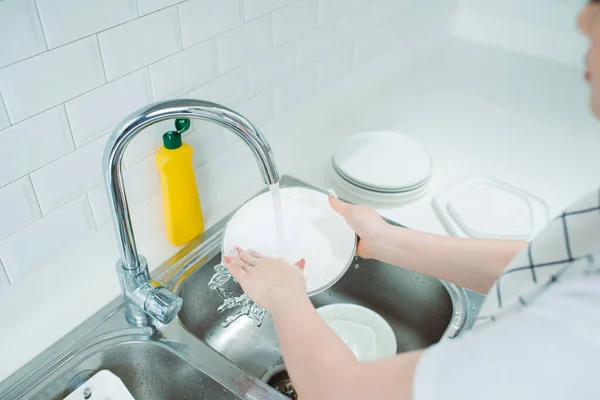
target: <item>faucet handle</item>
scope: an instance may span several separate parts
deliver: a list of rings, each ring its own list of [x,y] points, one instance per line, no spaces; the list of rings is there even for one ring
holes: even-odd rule
[[[157,286],[151,291],[146,299],[144,306],[144,310],[150,315],[162,323],[167,324],[175,318],[183,305],[183,301],[181,298],[162,286]],[[152,283],[156,283],[153,280]]]

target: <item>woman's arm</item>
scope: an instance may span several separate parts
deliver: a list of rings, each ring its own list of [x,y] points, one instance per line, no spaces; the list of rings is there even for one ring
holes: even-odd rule
[[[415,367],[423,351],[407,353],[391,358],[373,362],[359,362],[342,340],[329,328],[316,311],[306,294],[306,284],[300,270],[304,264],[302,260],[294,267],[284,260],[264,258],[256,253],[244,253],[239,257],[234,259],[226,257],[225,262],[232,275],[240,284],[248,296],[271,313],[279,340],[284,360],[296,389],[303,400],[340,399],[411,400],[412,383]]]
[[[277,296],[270,311],[274,322],[286,366],[297,391],[303,400],[318,399],[361,399],[396,400],[411,399],[413,374],[417,362],[422,352],[421,351],[402,354],[395,357],[373,362],[359,362],[354,355],[338,336],[325,323],[315,310],[307,296],[300,293],[300,296],[290,293],[282,293]]]
[[[502,240],[468,239],[450,237],[426,233],[391,225],[385,222],[376,211],[368,207],[351,205],[330,194],[329,199],[331,206],[343,217],[360,238],[357,252],[361,257],[378,259],[387,263],[405,268],[452,282],[480,293],[487,293],[494,282],[501,274],[508,263],[527,243],[523,241]]]
[[[491,287],[515,255],[527,244],[523,241],[509,240],[470,239],[450,237],[426,233],[395,226],[389,225],[382,231],[374,246],[374,258],[390,264],[399,266],[454,283],[480,293],[487,293]]]

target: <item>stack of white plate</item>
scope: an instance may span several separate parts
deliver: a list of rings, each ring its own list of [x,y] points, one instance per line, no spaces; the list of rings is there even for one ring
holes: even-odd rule
[[[420,143],[406,135],[394,132],[384,131],[370,131],[351,135],[341,142],[334,154],[331,163],[334,181],[342,190],[350,194],[366,200],[380,202],[402,202],[413,201],[422,197],[426,194],[429,188],[428,184],[432,173],[432,159]]]

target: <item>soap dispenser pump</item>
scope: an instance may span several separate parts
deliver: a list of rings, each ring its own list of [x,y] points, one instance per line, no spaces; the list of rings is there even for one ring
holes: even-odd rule
[[[204,224],[200,201],[195,178],[193,164],[193,148],[182,141],[182,134],[190,128],[190,119],[175,119],[175,131],[166,132],[163,136],[163,145],[156,154],[156,166],[160,175],[166,233],[168,239],[174,246],[180,246],[189,242],[203,232]]]

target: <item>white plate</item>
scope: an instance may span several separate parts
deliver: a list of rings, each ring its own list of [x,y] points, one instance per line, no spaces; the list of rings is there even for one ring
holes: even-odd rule
[[[338,175],[331,166],[327,166],[326,172],[329,176],[331,181],[336,188],[337,189],[342,189],[340,195],[344,198],[343,193],[350,195],[351,198],[355,198],[360,201],[366,201],[370,203],[381,204],[407,204],[418,200],[426,196],[429,191],[429,185],[428,183],[414,190],[405,192],[395,193],[374,192],[351,184]]]
[[[416,186],[428,179],[432,172],[432,161],[430,156],[417,141],[406,135],[394,132],[384,131],[371,131],[354,134],[344,139],[334,154],[333,159],[336,166],[345,176],[364,185],[385,190],[399,190]]]
[[[397,351],[397,344],[395,335],[393,330],[387,321],[377,313],[367,308],[358,305],[350,304],[331,304],[317,309],[317,311],[323,319],[336,333],[346,344],[360,361],[371,361],[394,356]]]
[[[313,295],[327,289],[341,278],[348,268],[355,254],[357,238],[344,219],[331,209],[326,195],[318,191],[304,188],[282,188],[280,194],[282,207],[284,239],[284,258],[290,262],[298,261],[302,258],[306,259],[305,274],[308,295]],[[271,193],[266,192],[250,200],[237,210],[228,223],[223,234],[223,254],[230,254],[236,245],[244,249],[251,249],[268,256],[279,256],[277,232]]]
[[[347,182],[352,185],[365,190],[376,193],[391,194],[400,194],[417,190],[425,185],[429,182],[430,177],[423,181],[411,186],[400,189],[384,189],[371,186],[365,184],[354,180],[350,177],[346,176],[336,165],[332,158],[332,167],[334,171],[339,177]]]

